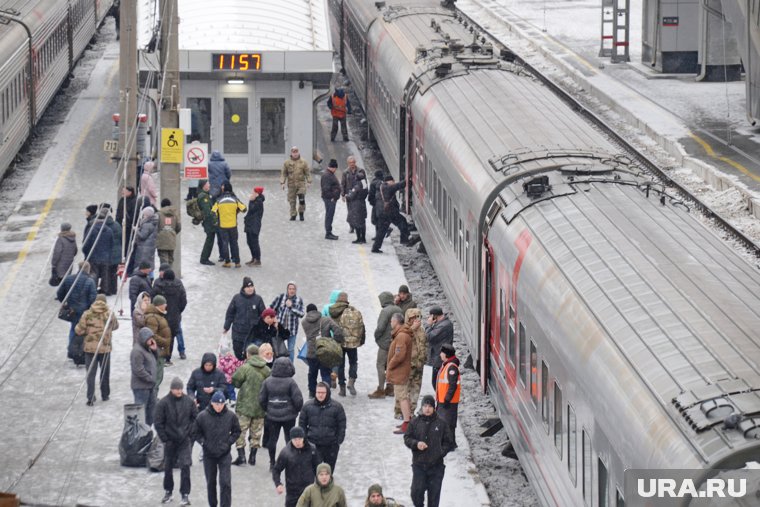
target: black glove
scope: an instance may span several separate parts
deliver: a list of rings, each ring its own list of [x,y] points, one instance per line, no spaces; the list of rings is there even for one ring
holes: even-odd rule
[[[447,409],[450,408],[451,404],[450,401],[444,401],[442,404],[443,408]]]

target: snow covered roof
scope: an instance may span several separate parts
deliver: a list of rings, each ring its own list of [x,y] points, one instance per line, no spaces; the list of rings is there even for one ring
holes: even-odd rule
[[[212,3],[205,0],[179,0],[179,51],[332,51],[326,0],[216,0]],[[150,39],[152,29],[156,20],[157,0],[140,0],[139,5],[138,47],[144,48]]]

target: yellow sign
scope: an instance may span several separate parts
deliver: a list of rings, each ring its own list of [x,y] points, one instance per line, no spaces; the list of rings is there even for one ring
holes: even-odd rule
[[[161,134],[161,142],[160,159],[162,163],[177,164],[181,164],[183,160],[183,155],[184,133],[182,129],[174,128],[163,128]]]
[[[233,114],[231,117],[231,119],[232,123],[236,124],[239,123],[240,119],[240,116],[237,114]]]

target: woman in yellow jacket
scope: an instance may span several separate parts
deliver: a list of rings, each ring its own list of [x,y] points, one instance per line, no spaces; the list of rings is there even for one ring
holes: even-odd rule
[[[241,268],[238,243],[237,214],[247,210],[246,206],[238,200],[234,193],[230,182],[226,181],[222,185],[222,192],[213,206],[211,211],[218,215],[219,221],[219,228],[218,232],[220,243],[220,256],[224,262],[222,267],[228,268],[232,265],[230,261],[234,262],[236,268]]]

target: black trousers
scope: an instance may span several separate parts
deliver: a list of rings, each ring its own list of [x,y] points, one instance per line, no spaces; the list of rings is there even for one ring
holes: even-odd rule
[[[232,342],[233,350],[235,357],[240,360],[246,360],[245,341],[237,341],[233,340]]]
[[[326,234],[332,234],[332,225],[336,207],[336,200],[323,198],[323,200],[325,207],[325,220],[324,225]]]
[[[228,453],[221,457],[215,458],[211,457],[204,453],[203,463],[207,486],[207,492],[208,502],[210,507],[217,507],[217,474],[219,483],[220,493],[221,507],[231,507],[231,455]]]
[[[391,224],[393,224],[397,226],[400,232],[400,239],[402,243],[406,243],[409,238],[409,229],[408,224],[404,218],[399,212],[390,217],[380,217],[377,221],[375,238],[372,249],[377,250],[381,248],[387,232]]]
[[[269,452],[270,462],[274,462],[277,444],[279,439],[280,430],[283,430],[286,443],[288,443],[290,439],[289,434],[291,429],[295,426],[296,420],[294,419],[289,421],[279,422],[266,419],[265,422],[265,434],[264,439]]]
[[[424,507],[425,503],[425,493],[427,490],[428,501],[428,507],[439,507],[440,496],[445,469],[445,465],[441,463],[436,465],[422,465],[412,464],[413,474],[411,489],[411,497],[415,507]]]
[[[187,446],[191,447],[193,443],[189,442],[179,445],[173,443],[165,444],[164,449],[164,461],[165,465],[163,487],[165,491],[173,491],[174,487],[173,470],[172,464],[174,464],[177,456],[183,448],[183,446]],[[181,495],[189,495],[191,491],[190,466],[180,467],[180,487],[179,491]]]
[[[345,371],[346,357],[348,358],[349,368],[349,379],[354,379],[358,378],[358,348],[347,348],[343,347],[343,358],[338,371],[339,385],[345,385],[346,383]]]
[[[99,280],[100,286],[100,292],[105,294],[109,294],[111,289],[110,288],[109,267],[109,263],[91,263],[92,272],[95,277],[96,281],[96,288]]]
[[[110,353],[101,353],[97,354],[89,353],[85,353],[85,368],[88,372],[87,377],[87,400],[92,400],[94,396],[96,373],[100,367],[100,387],[102,399],[107,399],[110,395]],[[90,370],[90,366],[93,361],[97,362]]]
[[[335,140],[338,130],[338,126],[340,125],[342,135],[344,141],[348,141],[348,135],[346,118],[332,118],[331,138],[331,142]]]
[[[259,234],[251,232],[246,232],[246,236],[247,244],[251,253],[252,259],[261,260],[261,253],[259,239]]]
[[[208,261],[213,249],[214,241],[217,232],[211,231],[213,232],[206,232],[206,235],[201,254],[201,261]]]
[[[220,228],[218,231],[218,235],[221,242],[220,255],[224,260],[226,262],[231,261],[239,265],[240,261],[240,257],[238,243],[238,231],[236,226],[232,228]]]
[[[105,295],[113,295],[117,293],[118,287],[118,279],[117,275],[118,269],[118,264],[109,264],[108,268],[109,292]]]
[[[316,445],[315,446],[321,457],[322,462],[329,464],[334,474],[335,472],[335,468],[340,446],[339,444],[333,444],[324,446]]]

